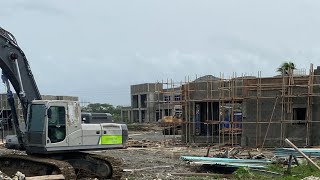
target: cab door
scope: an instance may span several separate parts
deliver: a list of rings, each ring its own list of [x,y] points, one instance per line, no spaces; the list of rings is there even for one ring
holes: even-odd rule
[[[82,139],[83,134],[81,124],[81,111],[79,103],[75,102],[68,102],[67,109],[68,109],[67,116],[67,137],[69,146],[79,146],[83,144]]]

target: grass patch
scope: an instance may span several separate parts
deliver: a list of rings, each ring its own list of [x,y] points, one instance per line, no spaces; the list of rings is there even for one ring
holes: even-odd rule
[[[320,171],[311,165],[306,164],[308,163],[302,163],[304,164],[300,164],[300,166],[296,166],[291,168],[291,173],[287,173],[287,166],[284,166],[280,164],[273,164],[269,166],[268,166],[267,170],[270,171],[280,173],[284,175],[279,177],[260,173],[258,172],[252,172],[249,168],[243,167],[238,169],[233,173],[233,177],[236,179],[249,179],[276,180],[299,180],[309,176],[313,176],[320,177]],[[316,163],[319,164],[319,162]]]
[[[205,177],[193,176],[191,177],[185,177],[186,180],[208,180],[217,179],[222,178],[218,176],[214,177],[216,176]]]

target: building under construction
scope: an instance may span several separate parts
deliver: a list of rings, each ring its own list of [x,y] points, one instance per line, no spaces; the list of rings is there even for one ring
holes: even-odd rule
[[[311,64],[309,75],[303,71],[292,71],[281,76],[269,77],[261,77],[261,72],[255,77],[244,76],[238,77],[234,74],[231,78],[218,77],[206,76],[186,83],[181,87],[182,91],[182,101],[184,125],[183,132],[183,140],[187,143],[201,143],[237,145],[255,147],[268,147],[283,146],[285,137],[291,139],[296,145],[303,146],[320,146],[320,65],[315,70]]]
[[[174,83],[171,79],[163,82],[152,83],[152,88],[147,84],[131,86],[132,101],[133,105],[128,112],[132,119],[139,119],[135,122],[150,122],[155,121],[166,115],[175,115],[174,107],[180,107],[183,121],[183,126],[182,142],[190,143],[225,144],[255,147],[271,147],[284,146],[284,138],[290,138],[296,145],[303,146],[320,146],[320,65],[315,70],[312,64],[308,73],[304,70],[295,70],[272,77],[261,77],[261,72],[256,76],[247,76],[243,75],[239,76],[235,75],[226,79],[222,73],[219,78],[210,75],[201,77],[194,80],[186,77],[184,82]],[[143,95],[138,91],[140,86],[145,86]]]

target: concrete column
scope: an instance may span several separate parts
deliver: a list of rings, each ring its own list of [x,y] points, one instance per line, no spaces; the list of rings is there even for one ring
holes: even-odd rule
[[[121,108],[121,121],[124,122],[123,115],[123,110]]]
[[[139,123],[142,123],[142,114],[141,110],[138,111],[139,119]]]
[[[138,109],[139,123],[143,122],[142,121],[142,117],[141,106],[141,94],[138,94]]]
[[[150,122],[150,113],[149,108],[147,108],[145,114],[145,122],[148,122],[146,123]]]
[[[132,110],[128,110],[127,112],[128,116],[127,124],[129,122],[131,122],[131,116],[130,111]]]
[[[161,108],[161,115],[160,119],[165,116],[165,109],[163,108]]]

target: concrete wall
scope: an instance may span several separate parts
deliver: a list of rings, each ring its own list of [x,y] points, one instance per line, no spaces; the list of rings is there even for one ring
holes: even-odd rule
[[[243,145],[252,146],[260,146],[262,145],[270,147],[280,146],[284,145],[283,138],[289,138],[294,143],[299,146],[303,146],[306,145],[307,133],[307,127],[306,120],[298,121],[294,121],[294,113],[296,108],[307,108],[307,99],[306,95],[308,91],[307,85],[309,77],[294,77],[294,85],[304,85],[304,87],[298,86],[293,86],[292,93],[289,98],[283,98],[282,95],[282,88],[280,83],[283,79],[281,78],[269,79],[265,82],[262,82],[263,85],[270,83],[271,87],[261,89],[261,91],[252,89],[246,91],[249,98],[244,100],[243,106],[244,112],[244,117],[243,121],[250,124],[243,124],[243,131],[242,133]],[[289,91],[286,87],[285,93],[287,96]],[[285,122],[291,122],[289,123],[281,123],[281,119]],[[254,122],[266,122],[259,124]],[[256,98],[258,94],[260,98]],[[271,120],[270,127],[269,125],[270,119]],[[291,103],[287,102],[290,99]]]
[[[146,84],[141,84],[131,85],[131,94],[138,94],[148,92],[152,92],[159,91],[160,89],[160,92],[163,88],[162,84],[158,83],[144,83]]]
[[[165,111],[162,109],[168,107],[173,109],[175,103],[174,100],[174,95],[176,91],[180,93],[178,90],[181,88],[169,89],[163,89],[163,85],[160,83],[144,83],[146,84],[141,84],[131,85],[131,98],[132,116],[130,116],[130,122],[141,122],[139,123],[157,122],[156,111],[160,109],[162,113],[161,112],[161,117],[163,116]],[[164,103],[164,97],[166,96],[170,96],[171,102],[167,104],[168,103]]]

